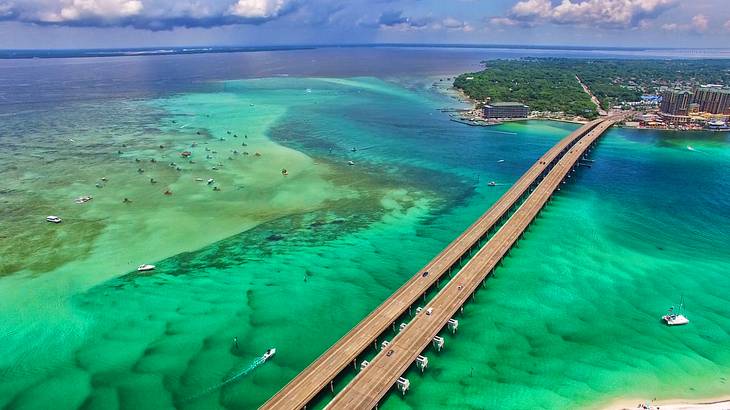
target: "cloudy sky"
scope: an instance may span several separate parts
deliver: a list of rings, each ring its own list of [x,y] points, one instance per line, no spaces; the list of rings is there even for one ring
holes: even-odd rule
[[[730,46],[730,0],[361,0],[0,0],[0,48],[58,48],[225,45],[326,44],[349,43],[459,43],[630,46],[725,47]]]

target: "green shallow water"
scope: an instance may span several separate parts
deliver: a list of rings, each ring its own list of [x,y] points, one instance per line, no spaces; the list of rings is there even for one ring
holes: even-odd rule
[[[33,138],[11,140],[2,157],[3,199],[10,216],[0,221],[5,236],[0,284],[3,343],[0,365],[0,406],[11,408],[253,408],[262,403],[398,287],[489,206],[541,154],[576,126],[544,122],[513,123],[491,128],[461,127],[436,110],[453,103],[420,81],[387,82],[371,78],[276,78],[214,83],[207,92],[61,108],[30,117],[12,117],[7,128],[34,129]],[[728,256],[730,150],[726,134],[681,134],[613,130],[600,142],[593,167],[582,169],[551,203],[501,269],[460,318],[460,329],[440,354],[430,352],[431,366],[423,376],[411,371],[412,391],[404,398],[391,394],[382,405],[386,408],[558,408],[595,405],[622,396],[691,397],[724,393],[728,366]],[[693,323],[679,330],[662,327],[657,318],[683,294]],[[229,382],[272,345],[279,351],[274,359]],[[143,261],[158,264],[154,274],[125,273]],[[36,222],[51,213],[62,213],[65,221],[58,227]],[[86,205],[72,204],[73,197],[90,192],[96,197]],[[220,193],[194,179],[214,177]],[[194,163],[183,162],[178,152],[192,150]],[[102,189],[93,187],[101,176],[109,176]]]

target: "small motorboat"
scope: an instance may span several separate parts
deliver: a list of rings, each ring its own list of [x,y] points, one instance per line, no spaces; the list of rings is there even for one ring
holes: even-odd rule
[[[354,166],[355,164],[354,162],[350,160],[349,162],[348,160],[348,165],[350,166]]]
[[[180,157],[187,158],[189,157],[193,154],[189,151],[183,151],[180,155],[182,156]]]
[[[276,349],[274,348],[269,348],[261,357],[263,363],[271,357],[275,355],[276,351]]]
[[[76,198],[74,202],[77,204],[82,204],[87,202],[94,198],[90,197],[92,196],[83,196]]]
[[[61,223],[62,221],[62,219],[60,217],[56,216],[47,216],[46,219],[48,222],[57,223]]]
[[[155,269],[156,267],[155,265],[147,264],[141,264],[137,269],[137,271],[143,272],[147,271],[151,271]]]
[[[207,180],[207,184],[210,185],[214,183],[215,182],[213,178],[211,178]]]
[[[490,186],[496,186],[496,182],[494,181],[489,182],[487,185]]]
[[[282,169],[281,172],[283,176],[288,176],[288,171],[286,169]]]
[[[496,162],[498,163],[502,163],[506,161],[503,159],[501,159]]]

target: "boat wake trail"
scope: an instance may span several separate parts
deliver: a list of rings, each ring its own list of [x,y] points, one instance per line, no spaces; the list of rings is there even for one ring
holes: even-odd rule
[[[196,400],[217,390],[233,382],[242,377],[246,376],[266,361],[261,356],[259,358],[257,358],[246,367],[219,383],[209,387],[206,389],[192,396],[190,396],[182,400],[183,403],[192,401]]]
[[[688,145],[686,148],[690,151],[699,153],[706,154],[704,151],[698,150],[697,149],[693,147]]]

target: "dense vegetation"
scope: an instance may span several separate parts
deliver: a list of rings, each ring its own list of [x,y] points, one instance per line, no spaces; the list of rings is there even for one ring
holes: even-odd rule
[[[579,76],[599,99],[603,107],[607,108],[624,102],[637,101],[642,94],[655,94],[661,87],[692,86],[709,83],[730,85],[730,61],[722,60],[624,60],[542,59],[522,59],[518,60],[498,60],[485,62],[485,70],[477,73],[468,73],[457,77],[454,84],[472,98],[480,100],[490,97],[492,101],[506,101],[515,100],[530,105],[531,109],[543,111],[564,111],[570,114],[581,114],[590,101],[574,77]],[[474,76],[473,80],[465,79]]]
[[[539,63],[534,60],[497,60],[488,62],[485,70],[477,73],[462,74],[455,79],[454,86],[461,89],[470,97],[482,101],[488,98],[493,102],[517,101],[529,105],[531,110],[542,111],[562,111],[568,114],[592,117],[597,115],[596,108],[575,77],[575,73],[555,66]]]

